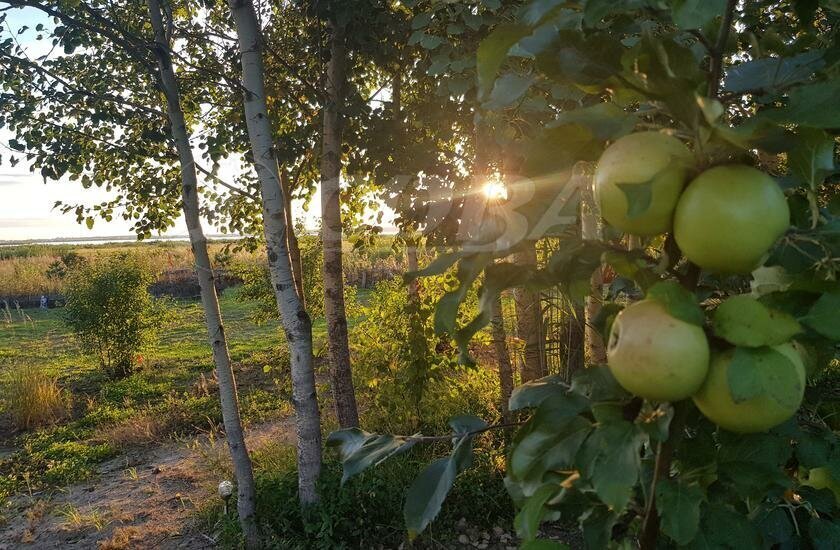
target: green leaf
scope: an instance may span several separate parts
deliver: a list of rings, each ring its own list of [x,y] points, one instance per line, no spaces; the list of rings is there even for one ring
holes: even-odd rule
[[[826,177],[834,171],[834,139],[823,131],[810,128],[800,130],[797,139],[797,144],[788,154],[788,164],[791,175],[808,189],[815,190],[822,184]]]
[[[589,508],[580,516],[579,521],[585,543],[587,549],[604,549],[608,547],[612,537],[612,531],[617,521],[618,517],[615,512],[602,505],[598,505]]]
[[[454,417],[449,421],[449,425],[457,435],[462,435],[481,430],[487,427],[488,425],[485,421],[478,417],[473,415],[460,415]]]
[[[609,335],[614,321],[618,313],[623,309],[623,305],[613,302],[607,302],[601,307],[595,317],[592,321],[592,325],[604,341],[608,341]]]
[[[420,270],[406,273],[404,277],[404,282],[409,282],[419,277],[426,276],[431,276],[443,274],[465,255],[463,252],[452,252],[439,255],[435,258],[424,268]]]
[[[458,310],[472,284],[477,278],[485,267],[492,259],[492,255],[485,253],[480,253],[464,257],[460,261],[457,274],[459,284],[458,288],[445,294],[439,301],[435,309],[434,324],[435,334],[455,333]]]
[[[512,392],[510,397],[508,406],[509,410],[520,410],[524,408],[533,408],[538,406],[546,399],[551,398],[558,399],[564,397],[569,390],[569,385],[564,382],[564,376],[557,374],[530,381],[516,387]]]
[[[477,51],[477,71],[479,98],[486,97],[490,90],[494,80],[507,55],[508,50],[519,40],[531,32],[528,26],[514,24],[499,24],[480,44]]]
[[[416,439],[408,439],[388,434],[384,435],[372,434],[356,428],[351,428],[331,433],[326,442],[327,446],[338,448],[342,458],[343,466],[342,484],[355,475],[370,467],[380,464],[389,458],[407,451],[416,443]]]
[[[703,326],[705,317],[703,312],[692,293],[674,281],[662,281],[652,286],[647,293],[646,298],[657,301],[664,306],[670,315],[685,322],[699,326]]]
[[[836,101],[840,93],[840,79],[836,78],[804,85],[791,89],[788,95],[788,106],[778,109],[765,111],[762,116],[778,121],[791,123],[818,128],[830,129],[840,127],[840,102]]]
[[[630,251],[612,250],[606,250],[602,257],[604,262],[609,264],[621,276],[632,280],[638,285],[641,290],[646,291],[655,284],[661,281],[661,277],[657,273],[653,271],[654,266],[649,258],[643,251],[635,250]]]
[[[607,365],[592,365],[576,373],[572,381],[572,391],[576,393],[587,397],[593,401],[610,401],[626,399],[630,396],[618,383],[615,379]]]
[[[652,202],[652,181],[638,183],[622,183],[616,184],[625,195],[628,204],[627,215],[628,219],[635,219],[647,212]]]
[[[647,436],[635,424],[628,422],[617,422],[605,425],[599,425],[585,443],[579,455],[581,467],[592,484],[600,500],[614,511],[620,513],[629,503],[633,488],[638,481],[641,467],[640,450]]]
[[[765,543],[771,547],[789,547],[790,543],[794,542],[794,534],[795,532],[790,520],[790,513],[784,508],[778,506],[768,510],[761,510],[756,516],[754,521],[761,532]]]
[[[688,544],[696,535],[699,528],[700,518],[700,505],[704,497],[704,491],[696,484],[689,485],[673,480],[665,479],[658,482],[656,488],[656,501],[661,520],[661,527],[664,533],[680,545]]]
[[[801,54],[790,57],[776,57],[762,58],[749,61],[728,68],[723,88],[726,92],[741,93],[752,90],[775,91],[808,79],[815,72],[824,66],[825,50],[812,50]]]
[[[95,221],[93,217],[88,217],[85,219],[85,223],[88,230],[92,229]]]
[[[577,31],[564,30],[559,32],[556,44],[537,56],[537,67],[547,76],[557,82],[599,86],[605,86],[608,79],[621,71],[621,58],[624,48],[616,35],[604,32],[596,32],[585,35]]]
[[[427,12],[418,14],[412,19],[411,24],[411,28],[414,30],[420,29],[428,26],[431,21],[434,14],[433,12]]]
[[[834,521],[830,521],[817,518],[813,518],[809,523],[808,529],[811,537],[811,541],[815,550],[833,550],[840,547],[840,526]]]
[[[556,495],[563,490],[557,483],[549,483],[539,487],[531,496],[526,499],[524,504],[515,517],[514,523],[518,536],[526,541],[533,541],[538,534],[540,525],[545,513],[545,504]]]
[[[731,297],[720,305],[715,312],[713,320],[713,327],[716,335],[738,346],[755,347],[779,345],[788,341],[795,335],[802,332],[802,327],[792,316],[769,308],[750,296],[744,295]]]
[[[682,29],[701,29],[711,22],[717,17],[722,15],[726,6],[726,0],[669,0],[668,4],[670,4],[672,17],[677,26]]]
[[[570,123],[577,123],[589,128],[594,136],[602,140],[614,140],[633,131],[638,118],[633,114],[627,112],[611,102],[607,102],[559,113],[554,121],[547,126],[554,127]]]
[[[512,73],[507,73],[496,80],[494,84],[488,101],[483,104],[484,108],[490,110],[496,110],[505,108],[513,104],[521,98],[534,82],[534,77],[527,77]]]
[[[535,26],[543,21],[543,19],[554,11],[557,7],[566,3],[566,0],[535,0],[525,4],[519,16],[520,21],[526,25],[531,26]]]
[[[840,341],[840,294],[830,293],[824,293],[811,308],[806,316],[801,321],[821,335],[835,341]]]
[[[702,518],[701,524],[702,530],[698,535],[687,547],[692,550],[717,550],[725,548],[750,550],[760,548],[760,537],[753,524],[743,515],[728,507],[718,504],[708,504],[703,507],[701,512]]]
[[[404,509],[404,516],[410,539],[413,539],[424,530],[440,511],[442,504],[452,487],[458,472],[456,464],[452,457],[445,457],[435,461],[426,468],[413,482],[407,491]]]
[[[737,403],[765,394],[777,401],[784,408],[796,408],[799,404],[797,397],[799,391],[790,391],[790,388],[801,388],[801,381],[796,371],[796,367],[787,356],[769,347],[749,348],[737,347],[733,355],[727,373],[727,378],[733,401]]]
[[[510,455],[508,473],[512,480],[524,483],[523,488],[527,494],[540,485],[546,472],[570,468],[574,463],[577,452],[592,428],[592,423],[577,415],[574,410],[553,402],[545,402],[538,409],[536,414],[516,436]]]

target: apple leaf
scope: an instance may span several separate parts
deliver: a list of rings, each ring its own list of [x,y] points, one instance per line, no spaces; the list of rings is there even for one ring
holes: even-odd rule
[[[496,76],[506,57],[507,53],[514,44],[531,32],[529,27],[523,25],[509,24],[500,24],[480,43],[477,52],[476,64],[479,92],[479,97],[486,97],[489,93]]]
[[[627,215],[629,219],[637,218],[645,213],[649,209],[652,202],[652,181],[638,183],[620,183],[616,186],[625,194],[628,204]]]
[[[612,102],[607,102],[559,113],[554,121],[550,122],[548,127],[554,127],[569,123],[575,123],[580,124],[588,128],[597,139],[608,140],[616,139],[631,132],[635,126],[637,119],[635,115],[625,111]]]
[[[788,104],[784,107],[767,111],[760,115],[774,121],[793,123],[805,126],[830,129],[840,127],[840,104],[836,101],[840,91],[840,79],[831,79],[801,85],[790,90]]]
[[[777,345],[787,342],[793,336],[802,332],[802,327],[793,317],[785,313],[771,309],[748,295],[740,295],[731,297],[718,307],[714,314],[713,323],[714,332],[718,336],[737,346],[756,347]]]
[[[559,484],[555,483],[547,483],[538,488],[525,502],[516,516],[514,522],[517,533],[524,541],[533,541],[538,534],[540,525],[546,512],[545,504],[563,490]]]
[[[724,91],[736,93],[741,93],[751,90],[761,90],[772,91],[792,85],[807,79],[824,65],[825,50],[812,50],[801,54],[790,57],[770,57],[757,59],[739,64],[728,69],[724,84]]]
[[[704,315],[693,294],[689,291],[674,281],[662,281],[654,285],[648,290],[646,298],[657,301],[664,306],[670,315],[685,322],[697,325],[702,326],[704,322]]]
[[[598,426],[584,444],[580,454],[580,465],[591,482],[600,500],[614,511],[622,512],[629,502],[633,488],[638,481],[641,467],[641,447],[647,438],[645,433],[633,423],[621,421]]]
[[[498,78],[495,82],[488,101],[482,105],[483,107],[490,110],[496,110],[505,108],[513,104],[523,96],[533,83],[535,79],[532,77],[527,77],[512,73],[508,73]]]
[[[667,3],[672,6],[672,18],[679,28],[686,30],[691,29],[701,29],[718,16],[722,15],[726,6],[726,0],[671,0]]]
[[[840,526],[836,522],[815,518],[809,522],[809,531],[815,550],[828,550],[840,547]]]
[[[585,543],[587,548],[607,548],[612,538],[612,531],[618,519],[617,514],[606,506],[600,505],[588,509],[580,516],[579,521]]]
[[[821,335],[826,337],[835,341],[840,341],[840,294],[832,293],[824,293],[811,308],[806,316],[801,320],[808,326]]]
[[[769,347],[752,348],[738,347],[733,356],[727,372],[727,378],[734,403],[739,403],[761,395],[768,395],[783,407],[788,408],[796,408],[799,400],[795,397],[801,392],[789,390],[801,388],[801,381],[791,360],[783,354]]]
[[[683,545],[687,544],[693,540],[699,528],[700,520],[700,505],[704,496],[704,491],[697,485],[689,485],[665,478],[656,485],[656,498],[657,508],[660,512],[662,531],[678,544]]]

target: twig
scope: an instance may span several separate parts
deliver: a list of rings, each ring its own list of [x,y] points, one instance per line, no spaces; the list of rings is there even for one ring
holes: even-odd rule
[[[707,95],[711,98],[716,98],[719,92],[720,80],[722,72],[723,58],[734,15],[737,0],[728,0],[715,46],[710,51],[710,67],[708,79],[708,90]]]
[[[259,197],[249,192],[234,185],[228,183],[206,169],[196,162],[194,164],[196,169],[217,183],[234,192],[259,202]]]
[[[525,420],[518,422],[514,422],[494,424],[484,427],[484,428],[461,434],[454,434],[438,436],[403,436],[406,441],[411,441],[421,443],[429,443],[441,441],[448,441],[454,438],[461,438],[476,435],[490,431],[500,429],[506,429],[520,426],[525,424]]]

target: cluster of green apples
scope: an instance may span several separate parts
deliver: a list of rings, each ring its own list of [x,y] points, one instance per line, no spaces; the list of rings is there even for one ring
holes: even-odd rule
[[[595,192],[604,220],[616,228],[631,235],[650,236],[671,232],[684,255],[693,263],[708,271],[723,274],[745,274],[760,265],[771,247],[790,225],[790,211],[783,192],[770,176],[750,166],[733,164],[712,167],[688,181],[694,170],[694,156],[684,144],[674,137],[659,132],[641,132],[622,137],[605,150],[598,163],[594,178]],[[648,299],[634,303],[619,313],[613,323],[607,345],[608,365],[619,384],[634,395],[654,401],[678,401],[691,397],[705,416],[723,428],[740,433],[760,432],[782,423],[793,415],[798,407],[785,407],[766,394],[736,403],[729,389],[727,373],[733,360],[734,348],[712,353],[703,328],[672,316],[661,302]],[[801,381],[789,402],[801,403],[806,373],[802,358],[792,342],[773,348],[789,359]],[[630,196],[645,202],[646,208],[631,208]]]

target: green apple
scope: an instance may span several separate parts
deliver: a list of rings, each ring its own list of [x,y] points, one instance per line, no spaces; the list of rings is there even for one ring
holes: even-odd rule
[[[790,226],[790,211],[784,195],[778,184],[768,175],[754,168],[742,165],[724,165],[704,171],[688,185],[679,200],[674,216],[674,234],[677,244],[688,259],[699,266],[710,271],[730,274],[749,273],[761,263],[770,248]]]
[[[808,477],[801,481],[801,485],[813,487],[816,490],[828,488],[834,493],[836,501],[840,504],[840,485],[834,479],[827,467],[820,467],[818,468],[814,468],[808,471]]]
[[[709,348],[706,336],[701,327],[680,320],[670,315],[662,304],[653,300],[643,300],[629,306],[617,315],[611,328],[607,349],[607,359],[610,370],[620,385],[629,392],[640,397],[656,401],[676,401],[690,397],[699,389],[707,375],[709,363]]]
[[[735,404],[730,391],[727,373],[734,354],[734,348],[713,356],[708,376],[700,391],[692,398],[700,411],[710,420],[726,430],[739,433],[750,433],[763,432],[782,423],[794,415],[798,407],[784,407],[769,395],[763,394]],[[801,356],[791,344],[783,344],[772,348],[787,357],[795,368],[800,382],[799,386],[788,388],[791,393],[795,392],[791,400],[800,404],[804,393],[806,375]]]
[[[693,161],[692,154],[684,144],[675,138],[659,132],[639,132],[622,137],[606,148],[599,160],[594,176],[594,191],[602,216],[609,224],[626,233],[647,236],[657,235],[670,231],[675,207],[686,182],[689,168]],[[650,204],[644,211],[634,216],[628,215],[629,203],[627,195],[620,186],[633,186],[649,185]]]

